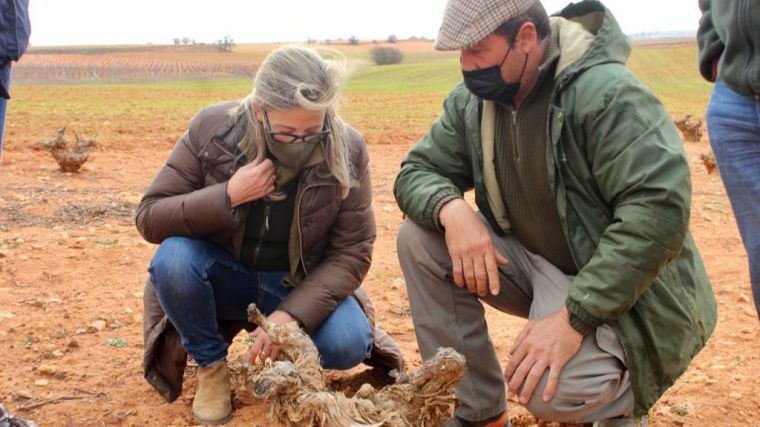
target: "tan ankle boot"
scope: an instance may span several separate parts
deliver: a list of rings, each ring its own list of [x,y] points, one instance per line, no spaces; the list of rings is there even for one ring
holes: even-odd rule
[[[198,371],[198,383],[197,388],[193,402],[193,413],[195,420],[202,424],[221,424],[229,420],[232,416],[231,393],[227,363],[226,359],[205,368],[201,367]]]

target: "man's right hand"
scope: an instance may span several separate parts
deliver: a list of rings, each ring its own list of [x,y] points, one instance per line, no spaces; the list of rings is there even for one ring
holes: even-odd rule
[[[273,163],[270,159],[266,159],[259,164],[249,163],[239,169],[232,177],[228,183],[227,192],[232,208],[264,197],[274,191],[276,177]]]
[[[463,199],[455,199],[443,205],[439,212],[439,221],[445,230],[445,238],[448,250],[452,260],[454,280],[457,286],[461,287],[466,285],[469,291],[481,297],[485,297],[490,289],[492,295],[498,295],[500,286],[498,266],[508,264],[508,260],[495,250],[488,230],[476,213]]]

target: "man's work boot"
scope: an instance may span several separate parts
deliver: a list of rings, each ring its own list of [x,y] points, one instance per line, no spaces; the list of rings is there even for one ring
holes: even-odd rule
[[[229,420],[232,416],[231,393],[227,363],[226,359],[204,368],[200,367],[198,371],[198,383],[197,388],[193,402],[193,415],[196,421],[202,424],[209,424],[214,425],[221,424]]]
[[[503,413],[486,420],[478,422],[467,421],[455,416],[443,423],[443,427],[510,427],[508,412],[506,409]]]

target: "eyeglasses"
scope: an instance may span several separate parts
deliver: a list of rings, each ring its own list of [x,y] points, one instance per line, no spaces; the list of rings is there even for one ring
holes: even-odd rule
[[[265,131],[270,135],[271,139],[278,142],[285,143],[294,143],[299,141],[306,143],[325,143],[331,132],[328,123],[328,119],[326,116],[324,122],[322,131],[305,134],[295,134],[283,132],[272,132],[267,112],[265,110],[263,113],[266,127]]]

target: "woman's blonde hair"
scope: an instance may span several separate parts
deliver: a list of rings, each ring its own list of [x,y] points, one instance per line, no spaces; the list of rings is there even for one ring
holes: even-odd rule
[[[348,135],[346,126],[337,113],[342,87],[345,80],[346,72],[344,61],[324,60],[315,50],[299,46],[284,46],[270,53],[261,65],[257,72],[252,93],[230,112],[238,123],[245,122],[245,132],[238,146],[249,162],[259,162],[264,159],[265,153],[264,126],[255,118],[253,104],[265,111],[300,108],[311,110],[325,110],[327,123],[331,132],[324,147],[325,162],[330,173],[340,184],[342,191],[342,197],[346,197],[352,184],[350,165],[348,158]],[[337,58],[344,58],[339,53],[335,52]]]

